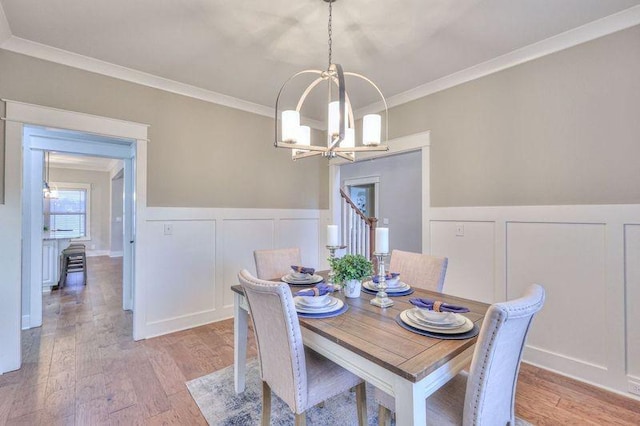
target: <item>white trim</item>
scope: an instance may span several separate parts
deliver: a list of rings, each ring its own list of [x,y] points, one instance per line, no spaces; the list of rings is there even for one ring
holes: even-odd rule
[[[85,235],[79,238],[74,238],[74,240],[79,241],[87,241],[91,240],[91,199],[92,185],[89,183],[58,182],[57,182],[51,180],[50,185],[54,186],[58,189],[80,189],[86,191],[86,197],[85,228]]]
[[[0,2],[0,47],[8,40],[12,37],[12,32],[10,26],[3,8],[2,4]]]
[[[515,66],[610,34],[640,24],[640,5],[638,5],[567,31],[465,69],[442,77],[386,99],[388,109],[426,96]],[[384,104],[380,101],[356,110],[354,114],[356,118],[360,118],[366,114],[379,112],[384,110]]]
[[[30,316],[28,315],[23,315],[22,317],[21,326],[22,330],[26,330],[30,328]]]
[[[89,257],[108,256],[110,256],[110,251],[108,250],[87,250],[86,252],[86,256]]]
[[[109,251],[108,255],[110,258],[123,257],[124,252],[122,251]]]
[[[273,107],[262,105],[184,83],[118,65],[97,59],[14,36],[10,37],[0,44],[0,48],[10,51],[91,72],[157,89],[251,113],[272,118],[274,117],[275,111]],[[317,120],[304,118],[304,122],[316,129],[323,130],[325,125]]]
[[[45,127],[53,127],[49,123],[54,122],[58,124],[55,128],[74,130],[87,133],[119,138],[142,140],[147,140],[148,125],[106,117],[102,117],[80,112],[70,111],[6,99],[0,99],[6,103],[6,120]]]

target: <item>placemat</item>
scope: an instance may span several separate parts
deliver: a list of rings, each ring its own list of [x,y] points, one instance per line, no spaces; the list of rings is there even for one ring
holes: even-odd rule
[[[330,312],[324,313],[302,313],[298,312],[298,317],[302,318],[313,319],[317,319],[334,317],[342,314],[348,310],[349,306],[345,303],[342,308],[338,310]]]
[[[436,338],[444,340],[461,340],[468,339],[474,337],[478,335],[480,330],[478,325],[474,323],[474,327],[469,331],[465,333],[457,334],[444,334],[431,332],[415,328],[407,324],[400,318],[400,314],[398,314],[395,319],[398,324],[405,329],[415,333],[429,337]]]
[[[393,293],[387,292],[387,296],[390,297],[397,297],[409,295],[413,293],[414,293],[414,288],[409,288],[411,289],[401,292],[397,292]],[[368,294],[375,295],[377,294],[377,291],[370,290],[364,287],[362,287],[361,291]]]

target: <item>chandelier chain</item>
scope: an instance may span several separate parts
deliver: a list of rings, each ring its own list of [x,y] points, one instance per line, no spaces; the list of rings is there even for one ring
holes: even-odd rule
[[[332,6],[333,0],[331,0],[327,3],[329,3],[329,9],[328,30],[328,57],[329,67],[331,66],[332,60]]]

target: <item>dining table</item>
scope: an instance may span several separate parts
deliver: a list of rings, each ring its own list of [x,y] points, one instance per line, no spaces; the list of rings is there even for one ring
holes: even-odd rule
[[[335,292],[334,296],[340,298],[348,307],[347,311],[338,316],[327,318],[299,318],[304,345],[340,365],[395,398],[396,425],[426,425],[427,416],[425,399],[458,374],[471,361],[477,337],[457,340],[443,339],[421,335],[400,326],[396,319],[401,312],[415,307],[408,300],[415,297],[436,300],[468,308],[470,312],[462,314],[479,327],[489,306],[485,303],[413,287],[414,294],[392,298],[394,305],[383,309],[369,303],[375,295],[362,292],[359,298],[345,298],[343,292]],[[237,285],[230,287],[234,293],[234,382],[236,394],[244,391],[245,383],[249,309],[242,287]],[[293,294],[306,286],[290,285]],[[327,271],[317,272],[326,279]],[[274,277],[273,281],[280,281],[280,277]]]

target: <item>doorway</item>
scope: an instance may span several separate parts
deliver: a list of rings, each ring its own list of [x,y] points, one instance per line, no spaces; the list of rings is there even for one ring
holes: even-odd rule
[[[345,180],[345,186],[347,190],[347,193],[351,199],[362,212],[365,216],[378,218],[379,212],[379,190],[380,176],[374,176],[372,177],[368,177],[353,179],[349,179]]]
[[[135,182],[133,171],[136,153],[134,141],[129,139],[98,136],[90,133],[27,125],[23,129],[23,210],[22,233],[23,237],[22,258],[22,329],[38,327],[42,325],[42,295],[44,278],[43,270],[51,282],[59,277],[61,271],[57,260],[60,252],[69,242],[71,238],[49,239],[45,243],[49,256],[43,257],[43,231],[51,226],[50,212],[45,210],[43,200],[43,182],[50,181],[51,153],[67,159],[82,156],[89,158],[118,160],[123,174],[122,223],[123,241],[133,241],[135,232],[134,223],[135,211],[134,198]],[[123,249],[122,287],[123,309],[128,310],[133,309],[134,264],[133,259],[133,251],[128,243]],[[84,186],[85,201],[91,199],[91,184],[47,182],[59,192],[72,192],[71,188]],[[96,245],[89,235],[90,223],[82,223],[77,230],[85,240],[90,242],[88,250],[96,250]],[[81,208],[82,215],[73,218],[78,221],[89,220],[91,208]],[[108,182],[101,191],[109,191]],[[117,170],[112,173],[116,176],[121,170]]]

